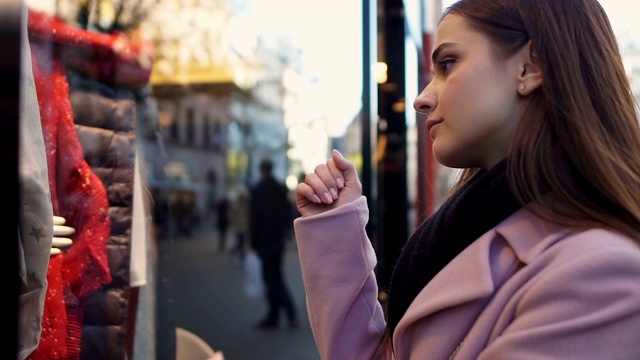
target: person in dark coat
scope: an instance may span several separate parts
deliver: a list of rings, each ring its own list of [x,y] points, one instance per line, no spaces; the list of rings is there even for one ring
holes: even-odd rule
[[[217,218],[216,225],[218,232],[218,248],[221,253],[226,250],[226,239],[229,226],[229,219],[230,203],[227,197],[223,196],[218,200],[216,207]]]
[[[266,315],[255,327],[261,330],[274,329],[278,326],[280,315],[280,310],[284,310],[288,320],[289,327],[295,328],[298,324],[296,308],[283,275],[282,269],[285,250],[285,237],[287,229],[291,227],[291,207],[287,195],[287,188],[272,176],[273,163],[266,158],[260,164],[261,179],[251,191],[250,202],[250,229],[251,247],[256,251],[262,262],[262,272],[266,290],[266,298],[269,308]]]

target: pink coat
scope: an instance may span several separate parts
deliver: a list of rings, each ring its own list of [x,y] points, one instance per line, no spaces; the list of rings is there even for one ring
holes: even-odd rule
[[[552,224],[523,209],[518,211],[479,238],[444,268],[419,294],[398,324],[393,337],[393,352],[381,344],[385,325],[382,309],[377,299],[378,290],[374,273],[377,259],[364,228],[368,218],[367,200],[363,197],[351,203],[316,216],[296,219],[294,224],[307,300],[307,309],[314,336],[322,359],[331,360],[376,359],[525,359],[640,360],[640,246],[630,238],[609,230],[595,229],[579,232]]]

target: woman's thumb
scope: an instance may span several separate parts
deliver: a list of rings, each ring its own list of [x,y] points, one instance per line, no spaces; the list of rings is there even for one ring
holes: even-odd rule
[[[337,149],[333,149],[332,153],[332,157],[337,168],[342,171],[348,170],[349,164],[349,162]]]
[[[340,171],[344,181],[344,186],[339,189],[339,197],[336,206],[350,202],[362,195],[362,185],[359,178],[355,164],[351,161],[343,157],[339,151],[334,149],[331,160],[336,168]]]
[[[345,158],[338,150],[334,149],[332,155],[333,160],[336,166],[339,170],[343,172],[345,179],[345,181],[356,180],[358,179],[358,175],[355,166],[353,162]]]

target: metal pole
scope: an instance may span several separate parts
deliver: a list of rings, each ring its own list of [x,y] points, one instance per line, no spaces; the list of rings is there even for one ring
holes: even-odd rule
[[[371,147],[371,126],[372,116],[371,112],[372,106],[371,92],[372,92],[371,68],[372,62],[372,40],[371,31],[372,15],[371,0],[363,0],[362,4],[363,34],[362,40],[363,44],[362,69],[363,73],[362,94],[361,124],[362,128],[362,178],[363,194],[366,198],[370,209],[375,209],[372,205],[372,165],[371,156],[372,152]],[[372,217],[371,215],[366,227],[367,234],[371,240],[372,232]]]

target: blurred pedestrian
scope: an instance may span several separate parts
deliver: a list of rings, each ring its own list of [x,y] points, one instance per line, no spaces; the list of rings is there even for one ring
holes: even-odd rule
[[[225,252],[226,248],[226,240],[229,227],[229,221],[230,201],[226,196],[222,196],[218,201],[216,205],[216,215],[217,213],[216,222],[216,226],[218,234],[218,249],[221,253]]]
[[[285,237],[287,229],[291,226],[291,205],[288,199],[286,186],[275,179],[272,174],[273,164],[270,160],[266,159],[260,163],[260,179],[250,194],[250,225],[251,246],[257,253],[262,263],[263,277],[266,289],[266,298],[268,305],[268,311],[265,316],[255,327],[262,330],[277,328],[280,318],[280,311],[284,310],[290,328],[294,328],[298,326],[297,311],[282,272],[283,268],[283,258],[285,254]]]
[[[236,256],[241,262],[244,260],[246,252],[246,246],[245,241],[249,235],[250,209],[249,197],[246,189],[240,188],[238,191],[237,198],[232,203],[230,217],[231,224],[234,234],[235,242],[233,246],[229,251],[229,255],[232,260]]]

